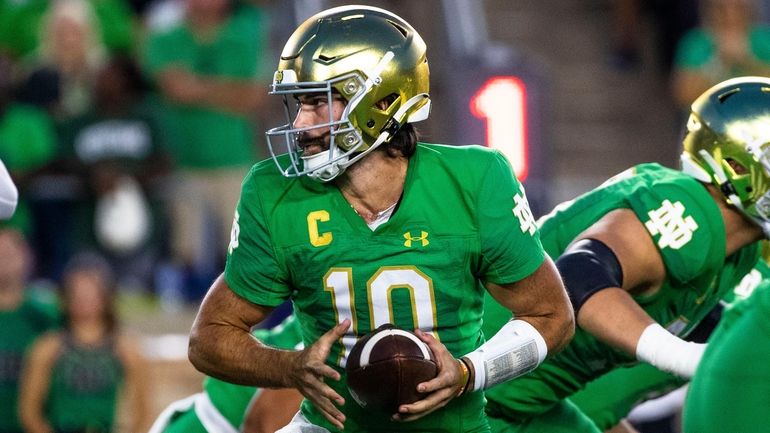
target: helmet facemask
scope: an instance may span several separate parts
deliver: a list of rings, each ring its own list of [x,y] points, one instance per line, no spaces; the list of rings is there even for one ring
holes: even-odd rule
[[[324,82],[314,82],[296,83],[274,80],[271,93],[283,95],[285,114],[288,122],[282,126],[270,129],[266,132],[268,148],[279,169],[284,176],[291,177],[306,175],[319,181],[329,181],[344,171],[352,155],[360,150],[365,143],[360,133],[350,121],[350,113],[356,106],[365,92],[364,82],[361,76],[355,73]],[[293,127],[299,109],[296,99],[299,95],[310,96],[315,94],[325,95],[328,102],[328,122],[300,128]],[[298,142],[301,132],[328,127],[329,139],[328,149],[310,156],[303,156],[303,150]],[[336,88],[342,85],[351,90],[354,86],[359,89],[345,106],[344,110],[339,120],[335,120],[331,101],[339,98]],[[281,166],[276,156],[283,153],[289,154],[289,164],[285,167]],[[286,75],[291,75],[290,71],[282,71]]]

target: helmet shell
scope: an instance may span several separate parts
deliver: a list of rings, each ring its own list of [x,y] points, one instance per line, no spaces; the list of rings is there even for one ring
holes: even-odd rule
[[[762,77],[741,77],[719,83],[704,93],[692,104],[685,137],[682,159],[685,171],[696,171],[691,173],[701,180],[709,181],[718,187],[728,202],[740,208],[752,217],[767,221],[766,215],[770,215],[770,209],[759,209],[757,205],[768,207],[770,201],[762,200],[770,189],[770,79]],[[730,200],[730,195],[737,198],[738,203]],[[708,163],[709,156],[713,163]]]

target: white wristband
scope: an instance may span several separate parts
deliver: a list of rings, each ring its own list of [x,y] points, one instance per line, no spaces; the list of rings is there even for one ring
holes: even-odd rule
[[[637,359],[651,364],[661,370],[669,372],[688,379],[692,377],[707,345],[685,341],[669,332],[656,322],[645,328],[637,343],[636,354]]]
[[[472,363],[475,376],[473,391],[487,389],[497,384],[530,372],[544,360],[547,354],[547,346],[542,336],[531,324],[522,320],[511,320],[504,325],[494,336],[474,351],[464,356]]]
[[[18,201],[18,192],[9,174],[1,160],[0,162],[0,219],[8,219],[13,215]]]

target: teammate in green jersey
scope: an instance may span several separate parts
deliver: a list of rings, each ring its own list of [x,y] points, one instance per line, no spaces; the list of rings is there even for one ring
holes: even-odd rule
[[[543,252],[524,192],[501,153],[478,146],[459,147],[418,143],[412,123],[426,118],[429,112],[428,69],[425,44],[415,30],[400,17],[378,8],[350,6],[326,10],[302,23],[286,44],[272,85],[273,93],[283,95],[291,122],[266,133],[275,159],[256,164],[245,180],[236,213],[224,276],[216,281],[203,302],[190,337],[190,360],[203,372],[228,381],[255,386],[297,388],[306,398],[298,415],[281,432],[322,431],[372,431],[488,431],[481,390],[534,369],[545,357],[565,345],[573,331],[573,319],[567,295],[554,266]],[[416,403],[401,406],[397,414],[378,414],[360,407],[346,390],[344,368],[347,354],[357,339],[386,322],[412,330],[432,349],[438,364],[438,377],[417,386],[428,395]],[[249,328],[291,297],[307,349],[300,351],[279,351],[260,344],[249,334]],[[480,331],[484,291],[516,315],[486,342]],[[287,154],[279,155],[278,143],[286,144]]]
[[[770,280],[764,280],[749,299],[737,303],[725,312],[724,317],[714,334],[693,379],[690,384],[685,403],[683,424],[685,433],[747,432],[756,433],[770,433],[767,410],[770,406],[770,375],[768,368],[770,361]]]
[[[494,430],[516,432],[599,432],[598,428],[566,398],[614,368],[642,361],[686,378],[691,377],[706,345],[682,340],[718,302],[752,269],[759,255],[758,241],[769,233],[770,165],[766,145],[770,140],[770,78],[747,77],[720,83],[694,102],[684,141],[681,172],[650,163],[636,166],[577,199],[560,206],[540,221],[541,237],[545,250],[556,259],[557,266],[570,294],[579,327],[567,348],[526,376],[488,390],[487,412]],[[493,323],[495,314],[508,316],[487,306],[485,321]]]
[[[652,412],[657,410],[672,413],[681,409],[684,394],[680,392],[675,393],[676,398],[665,396],[668,392],[686,384],[687,380],[660,370],[645,362],[630,367],[616,369],[587,384],[585,388],[571,396],[570,400],[594,422],[600,430],[608,430],[619,424],[624,417],[637,418],[641,416],[630,414],[631,410],[640,403],[646,401],[644,411],[647,417],[654,416]],[[770,267],[767,262],[768,243],[766,240],[763,244],[763,260],[759,260],[753,270],[746,275],[734,289],[728,292],[719,305],[686,337],[688,341],[704,342],[711,335],[718,324],[724,308],[747,298],[764,279],[770,278]],[[650,399],[666,399],[661,403],[655,403],[656,408],[651,407]],[[633,431],[617,426],[615,431]],[[660,413],[659,417],[666,416]]]
[[[236,433],[242,431],[248,433],[272,432],[288,423],[299,405],[300,395],[298,399],[294,390],[265,390],[258,388],[233,384],[208,377],[203,382],[203,392],[172,403],[157,418],[149,433]],[[267,345],[286,350],[302,348],[302,337],[300,328],[295,316],[291,315],[278,325],[270,330],[260,329],[253,332],[254,336]]]

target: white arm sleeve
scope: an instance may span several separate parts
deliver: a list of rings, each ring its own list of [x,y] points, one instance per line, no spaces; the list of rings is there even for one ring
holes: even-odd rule
[[[637,344],[636,353],[637,359],[649,363],[661,370],[669,372],[688,379],[694,375],[697,366],[707,345],[685,341],[669,332],[659,324],[655,323],[645,328]]]
[[[475,376],[473,391],[487,389],[497,384],[530,372],[544,360],[547,354],[547,345],[541,334],[528,322],[521,320],[511,320],[504,325],[493,337],[478,348],[464,357],[472,362]]]
[[[18,192],[4,164],[0,160],[0,220],[10,218],[15,211],[18,199]]]

